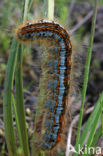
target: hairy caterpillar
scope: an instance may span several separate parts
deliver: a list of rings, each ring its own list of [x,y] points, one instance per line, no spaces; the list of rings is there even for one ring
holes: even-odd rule
[[[37,106],[42,112],[41,114],[37,113],[37,119],[35,129],[35,145],[42,150],[49,150],[53,149],[56,145],[56,144],[60,142],[61,138],[62,131],[64,124],[64,116],[67,108],[66,103],[67,99],[68,91],[70,88],[71,67],[71,63],[72,47],[69,34],[67,32],[62,26],[57,23],[53,21],[45,20],[41,20],[34,23],[28,23],[18,28],[16,33],[18,39],[25,42],[27,41],[34,42],[35,40],[39,40],[47,46],[47,49],[50,47],[49,50],[45,50],[44,50],[43,54],[42,69],[42,76],[40,82],[40,93],[38,97],[38,101]]]

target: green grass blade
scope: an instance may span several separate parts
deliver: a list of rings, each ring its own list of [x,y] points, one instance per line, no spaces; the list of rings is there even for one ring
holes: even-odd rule
[[[100,116],[101,118],[101,113],[103,112],[99,111],[101,110],[101,103],[103,100],[103,93],[102,93],[99,99],[99,110],[95,118],[91,131],[91,132],[88,139],[87,143],[87,147],[90,147],[93,141],[93,138],[95,134],[97,126],[99,122]]]
[[[91,147],[94,147],[98,140],[98,139],[100,136],[102,132],[102,126],[99,127],[101,128],[98,128],[97,132],[94,137]]]
[[[88,140],[86,144],[86,149],[90,149],[88,148],[91,147],[94,137],[98,123],[101,115],[100,112],[100,110],[99,110],[96,117],[94,121],[94,123],[91,130]],[[84,156],[89,156],[90,154],[84,154]],[[84,148],[84,153],[85,153],[85,149]]]
[[[29,12],[33,4],[33,1],[35,0],[33,0],[29,1],[28,13]]]
[[[99,5],[103,5],[103,0],[99,0]]]
[[[101,118],[102,131],[102,137],[103,135],[103,97],[101,95],[100,97],[100,106]]]
[[[84,105],[86,93],[88,80],[89,74],[90,63],[92,54],[92,49],[94,36],[95,26],[97,11],[97,1],[99,0],[95,0],[94,14],[92,22],[91,34],[90,38],[90,42],[87,55],[86,63],[85,67],[84,80],[83,86],[82,97],[81,107],[80,112],[80,116],[78,126],[77,135],[75,147],[76,151],[78,151],[78,147],[80,136],[81,124],[82,126],[83,113]],[[78,154],[75,153],[74,155],[76,156]]]
[[[18,134],[20,145],[21,150],[22,148],[22,153],[23,151],[22,146],[22,142],[20,130],[19,119],[18,118],[16,106],[14,96],[12,94],[12,101],[14,110],[16,123]]]
[[[17,60],[16,73],[16,106],[17,112],[19,123],[21,135],[22,145],[24,153],[24,156],[29,156],[29,149],[28,142],[27,131],[26,124],[25,113],[24,102],[23,89],[22,74],[22,47],[23,46],[19,45],[18,52]]]
[[[100,113],[100,109],[97,114],[93,124],[92,127],[88,140],[86,144],[87,144],[87,147],[90,147],[92,143],[94,135],[95,135],[96,129],[101,115]]]
[[[97,117],[97,115],[100,110],[100,98],[96,104],[96,106],[95,106],[93,111],[88,120],[85,126],[84,127],[83,131],[80,138],[80,143],[79,141],[81,148],[83,144],[92,126],[94,122],[96,117]],[[101,95],[103,98],[103,93]]]
[[[28,8],[29,0],[25,0],[25,5],[24,10],[25,8],[24,13],[23,22],[25,22],[27,18]]]
[[[89,147],[93,147],[95,144],[97,140],[100,135],[102,125],[101,128],[100,126],[98,133],[97,131],[96,137],[94,137],[96,130],[97,127],[101,116],[101,111],[100,113],[101,106],[101,102],[103,99],[103,93],[102,93],[99,99],[98,100],[98,101],[93,111],[86,124],[84,128],[84,130],[81,137],[80,143],[80,147],[82,147],[83,143],[85,140],[85,139],[89,132],[90,132],[88,139],[86,143],[86,149],[88,148],[89,150]],[[89,156],[89,154],[84,154],[87,156],[87,155]]]
[[[17,156],[16,140],[15,138],[13,126],[12,108],[12,96],[13,92],[12,90],[14,75],[15,66],[16,62],[17,52],[16,54],[17,42],[15,38],[12,43],[10,55],[9,56],[8,63],[6,71],[5,84],[4,89],[3,106],[4,121],[5,131],[6,140],[9,154],[11,156]]]

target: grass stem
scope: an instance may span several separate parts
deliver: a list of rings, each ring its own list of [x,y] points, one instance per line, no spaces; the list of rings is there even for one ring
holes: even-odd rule
[[[23,24],[25,22],[27,18],[28,8],[29,4],[29,0],[25,0],[25,2],[24,13]]]
[[[53,20],[54,20],[54,0],[48,0],[48,19]]]
[[[23,150],[24,152],[24,156],[29,156],[29,149],[28,142],[27,131],[26,124],[25,113],[24,102],[23,89],[22,74],[22,47],[23,46],[19,45],[18,52],[17,60],[16,73],[16,108],[19,122],[20,130],[21,135],[20,134],[19,138],[21,137]]]
[[[78,151],[78,147],[80,136],[80,132],[82,123],[83,115],[84,105],[86,93],[88,80],[89,74],[90,64],[92,53],[92,49],[94,37],[95,27],[96,20],[97,10],[97,6],[98,0],[95,0],[94,13],[92,21],[92,25],[90,38],[90,42],[87,54],[85,69],[84,76],[84,80],[82,94],[82,99],[81,103],[80,116],[78,126],[77,135],[75,148],[77,152]],[[74,155],[76,156],[77,154],[75,153]]]
[[[12,107],[12,103],[13,85],[14,73],[16,61],[17,53],[16,47],[17,49],[17,42],[15,38],[12,43],[10,55],[9,56],[8,63],[6,71],[5,82],[4,90],[3,105],[4,122],[5,132],[6,139],[8,150],[9,155],[12,156],[17,156],[16,137],[15,139],[13,124]]]

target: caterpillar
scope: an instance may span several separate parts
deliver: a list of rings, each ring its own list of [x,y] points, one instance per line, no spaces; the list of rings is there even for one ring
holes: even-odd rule
[[[35,134],[34,143],[37,148],[41,150],[48,151],[54,148],[61,141],[61,137],[63,130],[64,122],[65,124],[64,118],[67,107],[67,103],[66,105],[68,93],[71,85],[70,79],[71,75],[71,66],[72,46],[70,38],[70,36],[66,30],[60,25],[57,23],[53,21],[45,20],[44,19],[31,23],[27,23],[17,29],[16,34],[17,38],[21,41],[26,42],[30,41],[32,43],[36,41],[41,41],[40,43],[44,44],[47,47],[43,50],[42,63],[42,75],[40,81],[40,92],[38,96],[37,111],[36,113],[37,115],[35,126]],[[43,113],[38,113],[38,109],[42,112]]]

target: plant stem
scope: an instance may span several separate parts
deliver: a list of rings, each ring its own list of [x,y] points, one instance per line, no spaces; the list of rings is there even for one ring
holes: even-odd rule
[[[31,0],[29,3],[28,12],[29,12],[32,6],[34,0]]]
[[[25,22],[27,18],[28,8],[29,0],[25,0],[25,2],[24,13],[23,24]]]
[[[100,96],[100,105],[101,117],[101,121],[102,133],[102,138],[103,136],[103,99],[101,95]]]
[[[24,156],[29,156],[29,151],[28,140],[27,133],[26,124],[25,113],[24,102],[23,89],[22,74],[22,47],[23,46],[19,45],[18,52],[17,60],[16,73],[16,106],[18,118],[19,122],[20,130],[21,135],[19,137],[21,136],[23,151],[24,151]]]
[[[12,95],[12,101],[14,110],[16,123],[18,134],[20,145],[21,149],[22,147],[22,142],[20,130],[19,119],[18,118],[16,106],[15,102],[14,95]],[[23,149],[22,150],[23,152]]]
[[[54,0],[48,0],[48,18],[52,20],[54,19]]]
[[[13,125],[12,108],[12,96],[13,92],[12,87],[13,89],[12,85],[13,86],[14,73],[16,61],[17,53],[16,49],[17,47],[17,42],[15,38],[12,43],[11,50],[9,57],[6,73],[5,80],[4,93],[3,102],[3,106],[4,120],[5,132],[6,140],[8,148],[9,155],[12,156],[17,156],[16,139],[14,133]]]
[[[77,152],[78,151],[78,147],[80,136],[81,124],[82,126],[83,113],[84,105],[86,93],[88,80],[89,74],[90,64],[92,53],[92,49],[94,37],[95,27],[96,20],[97,10],[97,4],[98,0],[95,0],[94,13],[92,23],[91,33],[90,40],[89,48],[88,49],[86,62],[84,76],[84,81],[83,85],[82,98],[81,104],[80,115],[78,126],[77,135],[75,148]],[[78,154],[74,154],[75,156]]]

